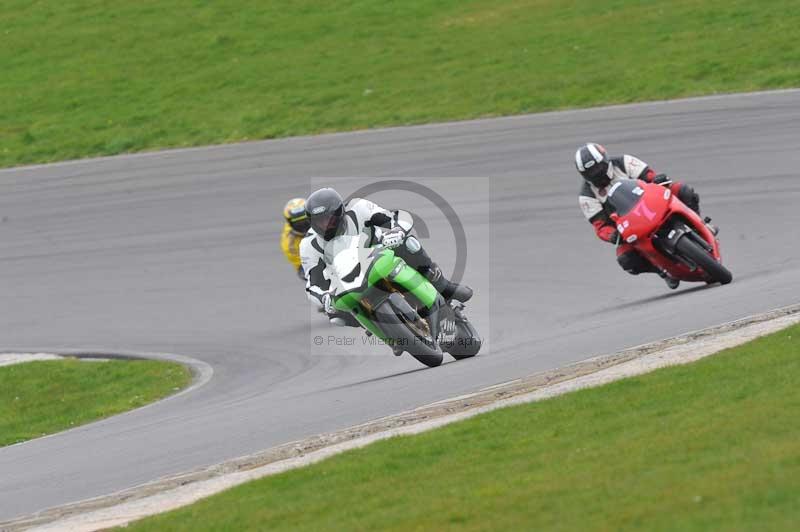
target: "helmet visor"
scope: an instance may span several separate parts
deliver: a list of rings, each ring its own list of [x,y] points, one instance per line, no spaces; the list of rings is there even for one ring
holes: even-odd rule
[[[582,174],[583,178],[588,181],[596,187],[600,188],[607,185],[610,181],[610,180],[607,174],[608,167],[608,163],[604,162],[600,162],[586,169]]]
[[[311,227],[318,234],[322,235],[326,240],[330,240],[335,234],[343,214],[343,209],[341,206],[334,211],[329,213],[328,212],[310,216],[309,219]]]
[[[304,216],[300,219],[292,220],[289,223],[292,229],[293,230],[298,233],[303,234],[307,233],[311,226],[310,222],[306,216]]]

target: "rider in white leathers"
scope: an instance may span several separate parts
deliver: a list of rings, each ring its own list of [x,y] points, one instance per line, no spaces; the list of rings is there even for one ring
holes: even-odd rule
[[[331,318],[339,318],[347,324],[357,325],[354,321],[345,318],[333,308],[329,291],[330,283],[325,256],[326,248],[334,237],[345,235],[357,236],[363,234],[367,237],[367,246],[379,244],[394,250],[396,255],[424,275],[446,300],[453,299],[464,302],[471,298],[472,290],[467,286],[454,283],[444,277],[438,265],[434,263],[413,234],[408,234],[397,222],[397,212],[385,209],[368,200],[357,198],[352,199],[345,205],[337,192],[329,187],[312,193],[306,201],[306,208],[312,228],[300,244],[301,263],[307,279],[306,290],[311,299],[319,302]]]

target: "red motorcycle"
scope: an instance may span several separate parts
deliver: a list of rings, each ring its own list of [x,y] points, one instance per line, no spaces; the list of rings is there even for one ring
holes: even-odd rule
[[[621,239],[631,245],[653,264],[675,279],[683,281],[727,284],[732,281],[732,274],[721,262],[719,244],[715,234],[697,214],[671,193],[670,188],[638,180],[625,180],[615,184],[610,188],[606,202],[613,212],[610,217],[616,224]]]

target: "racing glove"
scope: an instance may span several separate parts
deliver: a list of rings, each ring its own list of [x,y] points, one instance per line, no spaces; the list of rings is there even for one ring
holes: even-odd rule
[[[337,311],[334,306],[331,294],[326,292],[322,297],[321,301],[325,312],[328,316],[336,315]]]
[[[395,227],[383,233],[381,237],[381,242],[383,246],[389,249],[393,249],[399,246],[403,241],[406,235],[404,231],[400,227]]]
[[[614,225],[605,221],[604,219],[595,219],[592,223],[597,235],[601,240],[615,244],[616,244],[619,237],[619,233]]]

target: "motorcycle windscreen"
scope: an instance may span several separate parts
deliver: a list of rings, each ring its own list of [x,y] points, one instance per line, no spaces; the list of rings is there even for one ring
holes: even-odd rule
[[[614,184],[609,191],[607,196],[606,203],[611,209],[614,212],[621,216],[625,215],[635,208],[642,199],[645,191],[639,185],[638,180],[625,180]]]

